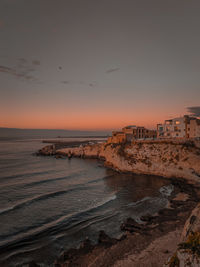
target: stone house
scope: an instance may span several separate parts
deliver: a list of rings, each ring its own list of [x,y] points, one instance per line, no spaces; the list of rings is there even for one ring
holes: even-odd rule
[[[157,132],[154,130],[147,129],[144,127],[138,127],[134,125],[130,125],[123,128],[122,127],[122,131],[114,131],[112,132],[112,136],[108,138],[107,142],[110,143],[119,143],[132,142],[133,140],[140,139],[149,139],[156,138]]]

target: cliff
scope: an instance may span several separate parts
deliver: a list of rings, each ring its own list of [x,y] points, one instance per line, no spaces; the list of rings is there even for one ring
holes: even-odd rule
[[[168,141],[138,141],[132,144],[110,144],[106,143],[83,146],[79,147],[58,149],[55,154],[59,155],[64,155],[68,156],[97,158],[105,160],[105,165],[112,167],[120,171],[131,171],[129,172],[148,174],[157,175],[167,177],[179,177],[198,180],[200,177],[200,148],[199,144],[192,141]]]
[[[190,266],[196,267],[200,266],[200,204],[198,204],[195,209],[194,208],[190,216],[187,220],[183,229],[181,237],[181,243],[179,243],[176,251],[174,254],[164,266],[183,266],[181,267]]]

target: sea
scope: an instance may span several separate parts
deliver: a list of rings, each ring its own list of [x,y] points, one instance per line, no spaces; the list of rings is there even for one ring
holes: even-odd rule
[[[103,230],[112,237],[119,237],[123,234],[120,229],[120,225],[126,218],[131,217],[140,222],[141,216],[156,213],[168,204],[168,198],[174,189],[170,180],[155,176],[120,173],[105,167],[103,162],[93,159],[68,158],[58,159],[52,157],[36,156],[36,152],[45,145],[41,140],[51,138],[47,135],[41,137],[34,134],[18,135],[0,136],[0,266],[24,266],[33,260],[43,266],[52,266],[56,258],[64,251],[70,248],[78,247],[87,236],[94,244],[98,239],[99,230]],[[86,140],[86,136],[80,137],[66,137],[67,141]]]

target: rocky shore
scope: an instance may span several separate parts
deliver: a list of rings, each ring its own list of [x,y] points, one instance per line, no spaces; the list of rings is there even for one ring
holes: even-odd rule
[[[190,247],[191,236],[196,231],[198,239],[198,248],[200,245],[200,208],[199,204],[200,199],[199,186],[200,171],[200,144],[192,141],[163,141],[142,141],[131,144],[110,144],[106,143],[98,144],[80,144],[82,146],[58,148],[52,152],[52,147],[49,146],[42,149],[39,154],[46,155],[53,155],[57,157],[70,157],[95,158],[104,160],[105,165],[120,171],[127,171],[137,173],[160,175],[169,178],[176,189],[169,200],[169,205],[154,216],[143,216],[140,225],[131,218],[127,219],[119,226],[123,234],[120,239],[111,238],[103,232],[99,232],[99,239],[97,244],[93,244],[87,239],[77,248],[71,249],[63,253],[55,262],[56,267],[88,266],[93,267],[97,267],[113,266],[118,267],[131,266],[185,266],[186,262],[195,263],[200,259],[200,253],[194,252],[194,245],[189,253],[187,248]],[[200,266],[200,265],[190,265],[193,266]]]
[[[43,143],[47,143],[50,144],[43,147],[43,148],[36,152],[36,155],[41,156],[52,156],[61,157],[62,153],[58,153],[60,149],[69,148],[69,149],[80,148],[84,146],[92,146],[98,143],[101,143],[105,141],[103,140],[97,140],[91,139],[93,140],[75,141],[71,141],[53,140],[43,140]],[[69,157],[69,152],[67,156]]]
[[[70,157],[95,158],[105,160],[105,165],[120,171],[155,175],[166,177],[177,177],[199,181],[200,175],[200,142],[180,140],[180,141],[163,140],[153,141],[140,141],[130,144],[114,144],[110,143],[82,144],[80,146],[57,148],[53,145],[45,147],[39,151],[39,155],[54,155],[57,157]]]
[[[79,248],[74,248],[65,252],[56,260],[55,265],[57,267],[68,267],[79,266],[84,267],[89,266],[93,267],[118,266],[162,266],[173,257],[176,248],[181,240],[181,236],[185,222],[189,216],[191,212],[196,206],[200,199],[199,188],[194,185],[188,183],[182,179],[171,179],[171,183],[175,186],[176,190],[169,200],[169,206],[153,216],[146,215],[141,218],[142,221],[140,225],[131,218],[126,219],[120,226],[122,233],[121,239],[110,238],[105,232],[101,231],[100,230],[98,242],[97,244],[93,244],[87,239],[83,241]]]

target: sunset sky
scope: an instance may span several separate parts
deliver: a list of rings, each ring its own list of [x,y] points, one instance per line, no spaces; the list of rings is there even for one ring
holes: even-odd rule
[[[187,107],[200,106],[200,0],[46,0],[0,0],[0,127],[71,129],[117,129],[128,124],[135,124],[152,128],[165,119],[187,114]]]

